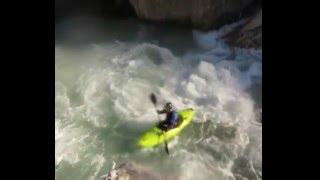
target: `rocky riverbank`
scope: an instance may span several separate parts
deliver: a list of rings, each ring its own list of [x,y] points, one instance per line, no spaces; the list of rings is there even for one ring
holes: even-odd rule
[[[247,23],[244,24],[238,27],[224,38],[229,45],[236,47],[261,49],[262,45],[262,13],[261,2],[257,0],[227,0],[229,1],[221,0],[179,0],[173,1],[157,0],[130,0],[130,2],[134,8],[137,17],[144,20],[160,23],[173,23],[187,25],[200,30],[209,30],[216,29],[227,24],[238,21],[243,18],[248,18]]]
[[[71,0],[62,1],[60,0],[56,0],[55,3],[56,21],[65,16],[70,16],[87,14],[104,17],[121,18],[133,17],[148,22],[164,24],[174,24],[188,26],[195,29],[207,31],[217,29],[224,25],[236,22],[247,17],[248,22],[244,25],[237,28],[225,37],[226,42],[232,46],[244,48],[250,48],[261,49],[262,45],[262,4],[260,0],[177,0],[173,1],[157,0],[111,0],[107,1],[103,0],[92,0],[94,1],[84,0],[77,1]]]

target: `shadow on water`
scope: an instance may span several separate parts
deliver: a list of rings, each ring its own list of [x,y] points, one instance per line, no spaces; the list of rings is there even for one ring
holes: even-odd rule
[[[153,48],[149,48],[145,50],[147,51],[145,52],[149,59],[153,61],[156,65],[160,65],[162,64],[164,60],[161,56],[160,52],[157,50]]]
[[[117,153],[118,155],[131,154],[139,150],[139,147],[137,146],[137,142],[139,138],[145,131],[151,127],[152,127],[153,123],[140,123],[128,121],[127,121],[116,125],[116,126],[108,128],[104,128],[100,130],[99,137],[105,142],[105,146],[106,152],[111,153]]]
[[[178,170],[173,168],[168,164],[172,164],[172,160],[165,152],[163,144],[151,149],[145,150],[141,149],[137,146],[137,142],[140,136],[144,133],[150,128],[154,126],[157,122],[150,123],[144,122],[134,122],[128,121],[117,125],[112,128],[106,128],[102,129],[99,133],[99,137],[104,141],[104,156],[106,157],[109,164],[114,160],[118,164],[130,162],[138,162],[146,167],[155,168],[156,171],[159,172],[167,173],[171,171],[174,172]]]
[[[248,88],[248,91],[253,99],[255,103],[255,111],[257,112],[257,116],[258,116],[256,121],[259,123],[262,123],[262,83],[256,83],[258,84],[254,84],[249,90]]]
[[[259,167],[254,167],[254,166],[250,160],[245,157],[238,157],[234,162],[234,164],[231,170],[232,170],[236,177],[243,177],[241,178],[236,178],[239,179],[260,179],[262,175],[253,169],[259,169]]]
[[[166,26],[142,22],[132,18],[122,20],[109,18],[103,18],[95,16],[72,16],[59,20],[55,25],[55,36],[56,44],[60,44],[74,46],[78,46],[91,44],[95,44],[118,41],[122,42],[141,43],[147,42],[153,44],[163,47],[169,48],[176,55],[184,55],[188,50],[197,48],[196,43],[191,43],[194,41],[192,31],[192,29],[187,29],[175,26]]]

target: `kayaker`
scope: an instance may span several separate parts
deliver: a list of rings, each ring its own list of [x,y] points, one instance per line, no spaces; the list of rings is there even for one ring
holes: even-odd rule
[[[163,109],[164,110],[157,110],[158,114],[162,114],[166,113],[166,119],[164,121],[160,122],[160,128],[166,131],[170,129],[176,127],[174,126],[178,125],[179,117],[175,107],[174,107],[172,103],[168,102],[169,103],[166,103]]]

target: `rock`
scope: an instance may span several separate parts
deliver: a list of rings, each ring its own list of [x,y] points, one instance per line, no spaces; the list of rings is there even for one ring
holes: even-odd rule
[[[55,0],[55,18],[58,19],[69,16],[84,15],[108,16],[115,17],[125,17],[134,16],[135,14],[132,6],[129,2],[129,0]]]
[[[131,162],[128,163],[125,163],[120,165],[119,167],[115,168],[115,164],[108,174],[109,175],[105,176],[105,180],[172,180],[177,178],[171,177],[166,177],[157,173],[147,169],[135,163]]]
[[[230,45],[235,47],[246,48],[250,48],[261,49],[262,47],[262,8],[257,14],[248,20],[245,24],[241,25],[235,29],[235,30],[228,34],[224,37],[225,41]]]
[[[251,4],[254,0],[169,0],[130,0],[131,3],[135,10],[136,14],[139,18],[156,22],[172,22],[190,25],[194,27],[203,29],[216,28],[222,25],[229,23],[233,21],[240,16],[243,10]]]

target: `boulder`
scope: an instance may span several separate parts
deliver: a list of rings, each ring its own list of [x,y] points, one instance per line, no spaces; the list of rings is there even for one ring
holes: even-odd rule
[[[256,15],[248,19],[248,21],[242,25],[238,26],[240,27],[235,28],[235,30],[228,34],[224,37],[225,41],[230,45],[236,47],[244,48],[248,48],[261,49],[262,47],[262,8]]]
[[[251,4],[254,0],[130,0],[130,2],[134,8],[137,16],[142,19],[151,21],[156,22],[171,22],[190,25],[196,28],[204,29],[215,28],[233,21],[241,16],[242,11]]]

